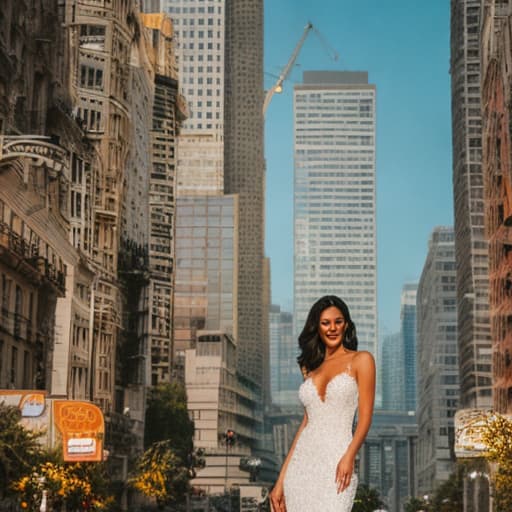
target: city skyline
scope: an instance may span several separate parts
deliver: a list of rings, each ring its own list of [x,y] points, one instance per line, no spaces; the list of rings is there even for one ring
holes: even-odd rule
[[[309,19],[318,29],[326,42],[340,53],[339,61],[334,62],[317,36],[311,33],[305,43],[281,95],[274,95],[266,116],[267,201],[266,206],[266,251],[272,262],[272,302],[293,311],[293,239],[293,165],[292,90],[304,70],[368,70],[370,82],[377,86],[377,239],[379,332],[383,334],[399,331],[400,319],[400,293],[404,283],[418,281],[428,248],[426,241],[435,226],[453,224],[451,150],[449,4],[436,0],[425,6],[413,6],[400,0],[391,4],[374,2],[370,17],[368,5],[328,0],[313,6],[304,1],[279,0],[265,3],[265,88],[269,88],[290,57]]]

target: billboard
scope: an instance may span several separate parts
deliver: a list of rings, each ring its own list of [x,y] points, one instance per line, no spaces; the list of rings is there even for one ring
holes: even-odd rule
[[[0,390],[0,403],[18,407],[21,412],[21,423],[25,428],[41,433],[40,441],[43,445],[54,447],[62,441],[63,456],[65,461],[101,461],[103,457],[104,421],[102,411],[95,405],[88,402],[73,400],[60,400],[48,398],[46,391],[38,390]]]
[[[100,409],[96,405],[87,402],[67,400],[55,400],[53,404],[53,413],[54,422],[61,434],[64,461],[101,461],[103,453],[103,442],[105,429],[103,415]]]

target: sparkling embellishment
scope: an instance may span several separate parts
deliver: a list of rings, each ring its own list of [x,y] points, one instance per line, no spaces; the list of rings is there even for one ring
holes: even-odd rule
[[[328,383],[322,400],[311,377],[307,378],[299,388],[299,397],[307,411],[308,421],[298,440],[286,471],[284,485],[285,501],[287,512],[351,512],[357,486],[357,475],[353,474],[348,488],[338,495],[335,481],[337,464],[345,452],[352,438],[352,426],[358,399],[357,383],[352,375],[345,371],[335,376]]]

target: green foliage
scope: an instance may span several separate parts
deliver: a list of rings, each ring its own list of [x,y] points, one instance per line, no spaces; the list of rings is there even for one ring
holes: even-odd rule
[[[418,512],[425,511],[425,512],[428,510],[428,506],[424,500],[415,497],[411,497],[405,504],[404,511],[407,512]]]
[[[162,441],[168,442],[174,453],[184,461],[191,452],[193,447],[193,440],[194,426],[188,415],[185,387],[180,383],[174,382],[154,387],[150,392],[147,403],[144,444],[146,449],[155,443]]]
[[[39,441],[40,434],[31,431],[23,427],[20,422],[21,414],[18,408],[0,403],[0,498],[9,495],[12,491],[8,484],[21,476],[31,473],[32,465],[37,463],[43,459],[43,451]]]
[[[463,481],[466,470],[464,464],[457,464],[454,472],[450,475],[449,479],[441,484],[435,491],[428,502],[421,498],[412,497],[405,503],[404,512],[463,512]]]
[[[376,489],[371,488],[365,484],[360,484],[357,489],[353,507],[352,512],[373,512],[381,508],[384,504],[380,497],[379,493]]]
[[[144,444],[147,449],[138,462],[137,468],[130,482],[132,486],[144,495],[153,497],[159,505],[171,505],[175,507],[184,502],[186,494],[189,490],[189,482],[192,475],[194,466],[201,467],[199,462],[202,458],[193,454],[193,442],[194,426],[189,417],[187,407],[186,392],[182,383],[175,382],[154,387],[150,391],[147,403]]]
[[[455,472],[450,475],[449,479],[437,488],[432,499],[432,503],[431,510],[435,510],[437,512],[463,512],[463,488],[464,470],[463,466],[457,466]]]
[[[489,462],[494,463],[498,468],[492,473],[492,492],[496,511],[512,510],[512,420],[498,414],[496,414],[488,419],[485,430],[483,434],[483,440],[487,447],[486,458]]]

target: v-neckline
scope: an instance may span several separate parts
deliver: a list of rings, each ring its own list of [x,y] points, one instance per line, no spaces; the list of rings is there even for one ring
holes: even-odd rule
[[[306,380],[310,380],[313,387],[317,396],[322,403],[325,403],[327,396],[328,388],[331,383],[337,378],[343,375],[348,376],[354,383],[358,383],[357,382],[354,376],[350,374],[351,368],[347,367],[342,371],[336,374],[330,379],[328,380],[324,390],[323,396],[319,393],[318,388],[316,384],[312,375],[308,376]]]

